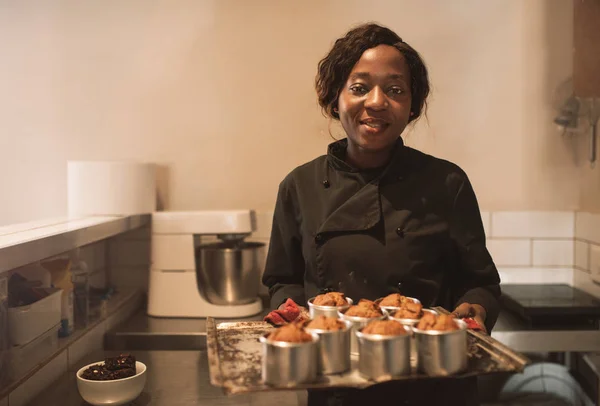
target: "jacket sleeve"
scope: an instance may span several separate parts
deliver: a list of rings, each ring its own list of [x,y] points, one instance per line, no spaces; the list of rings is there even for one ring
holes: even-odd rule
[[[279,187],[274,214],[268,253],[262,281],[269,288],[270,302],[271,308],[275,309],[289,297],[301,306],[305,303],[304,282],[304,259],[302,253],[302,244],[296,207],[297,205],[295,192],[288,177]]]
[[[454,285],[456,289],[455,295],[458,299],[456,306],[462,303],[479,304],[486,310],[486,327],[490,333],[499,314],[500,279],[497,269],[486,247],[486,239],[478,204],[475,194],[466,174],[462,173],[449,221],[451,237],[455,243],[459,258],[458,271]]]

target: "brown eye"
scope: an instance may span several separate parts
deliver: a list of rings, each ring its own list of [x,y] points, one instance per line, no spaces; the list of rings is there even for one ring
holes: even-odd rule
[[[367,93],[367,90],[365,86],[359,84],[355,84],[350,87],[350,91],[355,94],[359,95],[363,95]]]
[[[393,95],[400,95],[404,93],[404,90],[402,88],[398,87],[393,87],[389,89],[388,92]]]

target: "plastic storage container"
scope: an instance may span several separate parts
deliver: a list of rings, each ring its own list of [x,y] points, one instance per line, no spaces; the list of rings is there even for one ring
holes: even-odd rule
[[[32,341],[56,325],[59,325],[61,320],[61,300],[62,290],[55,288],[46,288],[49,295],[38,301],[28,305],[10,308],[8,310],[8,327],[10,344],[22,346]]]
[[[52,286],[56,288],[62,289],[61,306],[61,326],[59,330],[59,337],[65,337],[71,335],[74,330],[73,284],[71,278],[71,261],[67,258],[57,258],[45,261],[41,264],[51,275]]]
[[[10,350],[10,356],[9,361],[11,378],[19,378],[31,370],[34,366],[39,364],[56,352],[58,349],[58,331],[61,324],[56,324],[47,331],[38,336],[33,340],[22,346],[13,346]]]

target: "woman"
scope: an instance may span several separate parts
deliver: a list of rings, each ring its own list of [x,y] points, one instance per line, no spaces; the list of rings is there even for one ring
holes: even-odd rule
[[[422,153],[404,145],[401,136],[407,125],[421,117],[429,91],[428,72],[418,53],[391,30],[374,24],[358,26],[336,41],[329,53],[319,64],[316,85],[319,102],[325,114],[341,123],[347,137],[329,145],[327,154],[294,169],[280,184],[274,216],[270,245],[263,282],[269,289],[272,307],[276,308],[289,298],[300,304],[326,290],[340,291],[356,300],[363,298],[372,300],[396,292],[420,299],[424,306],[440,306],[453,310],[458,317],[472,317],[490,331],[498,315],[499,276],[485,245],[485,237],[476,197],[465,173],[455,164]],[[476,383],[471,380],[441,380],[407,385],[395,382],[364,390],[314,391],[309,392],[309,404],[363,404],[381,395],[398,401],[392,404],[476,404]]]

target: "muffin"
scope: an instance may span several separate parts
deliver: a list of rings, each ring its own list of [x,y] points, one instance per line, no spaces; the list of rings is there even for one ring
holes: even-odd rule
[[[439,315],[439,316],[429,313],[425,313],[417,325],[417,329],[425,331],[429,330],[442,331],[452,331],[460,329],[455,321],[453,316],[449,315]]]
[[[339,292],[330,292],[316,296],[313,302],[314,305],[323,306],[331,306],[333,307],[344,306],[348,304],[344,294]]]
[[[291,323],[278,328],[268,335],[268,341],[274,341],[294,343],[310,342],[314,339],[310,334],[305,331],[299,323]]]
[[[420,319],[423,315],[423,306],[419,303],[418,303],[409,300],[404,302],[400,308],[394,313],[393,313],[392,317],[402,319],[411,319],[415,320]]]
[[[401,307],[404,303],[408,302],[412,302],[411,300],[402,295],[398,293],[394,293],[389,295],[382,299],[379,303],[380,306],[387,307]]]
[[[370,322],[367,326],[362,329],[362,333],[367,334],[388,335],[386,336],[397,335],[403,335],[407,334],[405,329],[403,325],[396,321],[390,320],[377,320]]]
[[[380,308],[377,304],[372,301],[364,299],[361,299],[358,304],[350,307],[345,313],[346,316],[358,317],[367,318],[377,318],[382,316],[383,314]]]
[[[329,317],[322,315],[309,322],[306,326],[307,329],[334,331],[345,329],[346,325],[342,321],[337,318]]]

